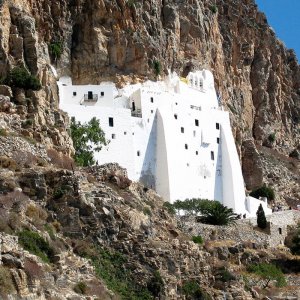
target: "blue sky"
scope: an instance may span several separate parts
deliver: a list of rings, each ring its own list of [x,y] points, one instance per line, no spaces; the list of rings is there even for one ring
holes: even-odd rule
[[[278,38],[283,41],[287,48],[293,48],[297,54],[298,62],[300,62],[300,0],[255,0],[260,10],[266,14],[268,21],[269,25],[274,29]]]

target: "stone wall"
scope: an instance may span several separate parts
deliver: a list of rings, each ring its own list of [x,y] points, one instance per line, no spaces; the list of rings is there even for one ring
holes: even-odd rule
[[[216,239],[223,240],[232,240],[244,243],[245,242],[249,242],[266,247],[276,247],[283,244],[288,232],[288,226],[296,226],[300,221],[300,211],[292,210],[277,212],[267,217],[268,222],[270,222],[270,226],[265,232],[257,228],[257,223],[256,218],[238,220],[236,224],[231,226],[216,226],[199,223],[195,223],[192,217],[182,219],[181,223],[183,230],[194,236],[200,235],[206,240],[212,240]]]

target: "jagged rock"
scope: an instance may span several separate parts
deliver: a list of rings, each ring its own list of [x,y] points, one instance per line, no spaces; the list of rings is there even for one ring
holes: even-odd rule
[[[11,98],[13,97],[13,95],[12,91],[10,87],[5,85],[0,85],[0,95],[3,95],[8,97]]]
[[[24,264],[23,263],[19,258],[15,257],[10,254],[3,254],[2,257],[2,263],[6,266],[12,268],[19,268],[17,269],[23,268]]]

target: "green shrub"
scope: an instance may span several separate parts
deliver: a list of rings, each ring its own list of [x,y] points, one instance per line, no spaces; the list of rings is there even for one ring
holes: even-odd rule
[[[153,299],[151,292],[145,287],[140,285],[140,283],[135,280],[133,276],[133,270],[129,269],[127,264],[128,262],[125,256],[118,252],[110,252],[101,248],[97,248],[89,247],[94,249],[89,249],[90,256],[84,256],[90,258],[95,269],[97,276],[103,279],[109,289],[110,289],[119,295],[121,299],[140,300],[148,300]],[[158,280],[156,278],[154,281]]]
[[[250,193],[250,197],[251,196],[255,198],[259,199],[259,197],[267,197],[268,200],[274,200],[275,198],[275,194],[274,190],[270,187],[264,185],[264,186],[261,187],[254,190]]]
[[[275,133],[271,133],[270,135],[269,133],[268,140],[270,143],[274,143],[276,139],[276,134]]]
[[[289,232],[289,234],[285,240],[285,244],[291,251],[293,255],[300,255],[300,227],[298,224],[298,228],[295,231]]]
[[[203,242],[204,242],[202,237],[200,236],[193,236],[192,239],[193,242],[199,244],[203,244]]]
[[[267,226],[267,221],[265,215],[264,208],[263,210],[262,204],[260,204],[256,213],[257,217],[257,226],[262,229],[265,229]]]
[[[212,5],[211,4],[210,9],[213,14],[217,13],[218,10],[216,5]]]
[[[258,264],[253,264],[248,266],[247,270],[250,272],[255,274],[260,277],[262,282],[263,288],[267,288],[270,282],[270,281],[275,280],[276,282],[276,286],[278,287],[282,287],[286,285],[286,281],[284,276],[281,270],[276,266],[272,264],[262,263]]]
[[[203,292],[198,283],[194,280],[189,280],[183,284],[182,289],[183,294],[188,298],[186,299],[194,300],[192,299],[207,300],[211,300],[211,298],[207,293]]]
[[[235,280],[236,278],[228,269],[224,268],[220,270],[218,275],[220,276],[220,280],[224,282],[228,282],[232,280]]]
[[[47,241],[37,233],[29,230],[24,230],[18,233],[19,240],[19,242],[23,247],[24,249],[35,255],[40,257],[44,262],[49,262],[53,261],[54,251]]]
[[[49,44],[49,50],[50,54],[55,61],[58,61],[56,60],[60,59],[63,49],[63,46],[61,42],[55,41],[57,42],[53,42]]]
[[[86,295],[87,289],[88,288],[86,283],[81,281],[79,282],[75,285],[73,289],[76,293],[84,295],[85,293]]]
[[[154,297],[159,297],[162,292],[163,292],[164,288],[164,282],[159,272],[157,271],[156,270],[153,274],[153,276],[149,281],[147,285],[148,290],[151,292]]]
[[[4,79],[4,83],[9,86],[21,88],[26,89],[38,90],[41,88],[41,84],[39,80],[34,76],[29,73],[24,67],[15,67],[9,72],[8,76]]]
[[[154,73],[156,77],[160,75],[161,73],[161,63],[159,61],[155,60],[154,59],[153,66]]]
[[[152,213],[150,209],[148,208],[150,207],[145,207],[143,208],[143,212],[146,216],[147,215],[151,217],[152,215]]]
[[[70,127],[71,131],[71,137],[73,141],[73,144],[75,151],[74,161],[80,166],[90,166],[96,163],[95,162],[93,152],[95,151],[100,152],[102,145],[107,145],[108,142],[106,141],[104,133],[100,126],[100,121],[94,117],[88,123],[82,124],[76,121],[74,117],[71,118],[71,123]]]
[[[7,130],[6,130],[2,128],[0,130],[0,136],[7,137],[8,135],[8,134]]]

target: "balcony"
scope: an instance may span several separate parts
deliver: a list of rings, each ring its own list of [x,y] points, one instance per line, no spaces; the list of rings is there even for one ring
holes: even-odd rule
[[[141,109],[135,109],[137,110],[132,111],[134,110],[131,110],[131,116],[134,117],[142,118],[142,114]]]
[[[84,94],[84,99],[83,97],[84,102],[97,102],[98,100],[98,94],[87,93],[89,94]]]

